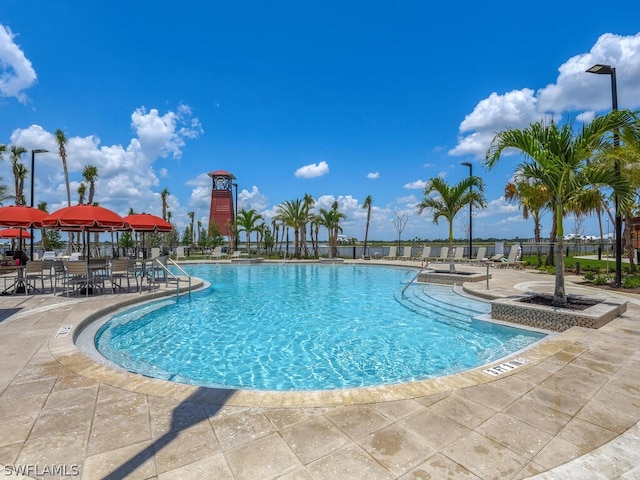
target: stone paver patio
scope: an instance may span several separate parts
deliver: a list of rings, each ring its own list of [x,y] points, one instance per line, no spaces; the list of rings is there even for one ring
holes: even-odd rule
[[[73,346],[72,335],[56,337],[62,326],[76,326],[99,310],[143,298],[148,294],[125,293],[72,299],[50,295],[0,297],[0,462],[1,476],[21,467],[32,478],[133,479],[388,479],[462,478],[493,479],[640,478],[640,301],[631,297],[627,313],[597,330],[574,327],[516,355],[532,362],[495,378],[482,368],[443,378],[396,386],[328,392],[273,393],[207,389],[169,383],[107,368],[88,359]],[[502,269],[494,271],[489,290],[496,295],[509,295],[519,291],[552,291],[554,278],[531,272]],[[568,284],[568,291],[589,292],[585,287]],[[484,283],[465,287],[486,292]]]

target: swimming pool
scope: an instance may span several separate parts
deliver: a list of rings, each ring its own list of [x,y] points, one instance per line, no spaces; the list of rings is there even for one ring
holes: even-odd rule
[[[528,346],[544,336],[540,333],[474,320],[475,316],[490,312],[487,303],[455,294],[450,286],[411,285],[404,296],[400,293],[417,272],[412,269],[377,266],[299,264],[263,264],[259,265],[201,265],[184,267],[189,273],[211,283],[210,287],[187,298],[167,299],[136,307],[114,315],[100,328],[95,338],[96,348],[106,358],[125,369],[158,378],[202,386],[267,390],[319,390],[391,384],[445,375],[488,363]]]

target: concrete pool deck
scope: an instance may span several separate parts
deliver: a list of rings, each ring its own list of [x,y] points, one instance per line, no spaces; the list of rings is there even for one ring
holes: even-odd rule
[[[348,391],[280,393],[214,390],[174,384],[111,369],[89,360],[72,345],[73,330],[95,311],[142,297],[137,293],[70,298],[48,295],[0,297],[0,470],[3,475],[16,468],[35,478],[131,479],[315,479],[530,478],[640,478],[640,297],[628,295],[629,311],[596,331],[575,327],[495,364],[521,357],[530,363],[511,370],[498,367],[492,376],[485,367],[447,377],[401,385]],[[555,278],[530,271],[492,268],[489,293],[504,297],[525,291],[552,292]],[[570,282],[578,277],[567,277],[567,291],[589,295],[590,288]],[[486,295],[486,285],[482,282],[464,287]]]

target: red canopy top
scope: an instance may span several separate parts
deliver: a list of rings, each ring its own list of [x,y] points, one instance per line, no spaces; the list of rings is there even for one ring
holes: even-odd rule
[[[22,238],[27,239],[31,238],[29,231],[21,228],[8,228],[0,230],[0,238]]]
[[[0,226],[26,228],[40,228],[42,219],[47,216],[47,213],[41,210],[32,207],[21,205],[14,206],[0,207]]]
[[[101,231],[115,229],[124,229],[126,225],[124,220],[121,216],[114,212],[98,205],[90,205],[81,204],[63,208],[47,216],[42,219],[42,226],[48,228],[54,228],[62,230],[84,230]]]
[[[164,232],[168,232],[172,231],[173,227],[170,223],[158,216],[146,213],[141,213],[139,214],[133,214],[126,216],[123,220],[134,230],[140,232],[147,232],[151,231]]]

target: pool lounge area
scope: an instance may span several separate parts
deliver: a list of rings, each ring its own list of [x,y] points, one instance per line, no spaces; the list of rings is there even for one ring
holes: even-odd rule
[[[100,478],[331,479],[496,478],[640,478],[640,298],[627,297],[628,311],[598,330],[576,327],[557,334],[531,348],[489,365],[445,377],[397,385],[329,391],[281,392],[210,389],[167,382],[117,370],[96,363],[77,350],[73,342],[74,330],[98,311],[162,293],[133,293],[72,298],[49,295],[3,297],[0,304],[0,429],[0,465],[22,471],[32,478]],[[489,291],[492,296],[505,297],[524,291],[551,292],[554,278],[531,272],[503,269],[493,272]],[[465,284],[466,290],[487,296],[486,285],[482,282]],[[588,295],[588,288],[572,283],[568,276],[567,291]]]

